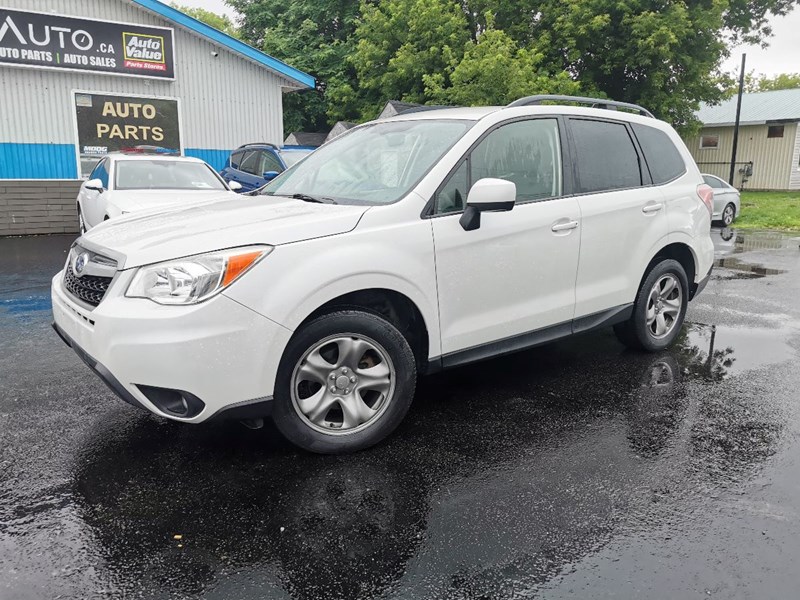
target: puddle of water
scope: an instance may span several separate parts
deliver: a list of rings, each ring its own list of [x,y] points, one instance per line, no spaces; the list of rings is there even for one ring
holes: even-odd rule
[[[786,361],[796,356],[794,349],[788,345],[780,330],[764,328],[737,328],[724,326],[689,323],[684,328],[679,338],[679,346],[685,368],[700,377],[719,380],[751,370]]]
[[[0,300],[0,310],[10,313],[25,313],[50,310],[52,306],[50,295],[40,295],[38,296],[30,296],[17,298],[5,299]]]
[[[731,276],[722,278],[727,279],[753,279],[762,278],[768,275],[776,275],[785,273],[785,270],[770,268],[765,267],[759,264],[746,263],[734,257],[727,256],[723,258],[719,258],[714,261],[715,268],[724,268],[735,272]]]

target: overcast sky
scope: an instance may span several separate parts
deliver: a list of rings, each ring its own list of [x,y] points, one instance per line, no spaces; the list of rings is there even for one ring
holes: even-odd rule
[[[733,49],[731,57],[722,65],[725,71],[738,71],[740,64],[742,51],[747,53],[747,71],[754,71],[761,74],[771,75],[788,72],[795,73],[800,72],[800,9],[796,9],[789,16],[773,19],[773,36],[770,40],[770,45],[766,50],[758,47],[738,47]],[[233,17],[237,14],[222,0],[177,0],[181,4],[204,8]]]

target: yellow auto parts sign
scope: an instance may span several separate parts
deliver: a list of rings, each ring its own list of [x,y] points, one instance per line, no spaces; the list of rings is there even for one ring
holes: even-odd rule
[[[74,96],[75,113],[78,136],[78,152],[81,158],[82,174],[99,158],[110,152],[151,150],[155,147],[164,152],[178,153],[182,149],[180,127],[178,99],[114,95],[98,93],[76,92]]]

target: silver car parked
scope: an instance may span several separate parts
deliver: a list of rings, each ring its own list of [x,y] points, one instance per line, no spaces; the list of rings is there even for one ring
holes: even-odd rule
[[[740,191],[720,178],[709,174],[702,174],[703,178],[706,184],[713,188],[714,198],[712,220],[721,222],[723,225],[728,226],[739,216],[740,210]]]

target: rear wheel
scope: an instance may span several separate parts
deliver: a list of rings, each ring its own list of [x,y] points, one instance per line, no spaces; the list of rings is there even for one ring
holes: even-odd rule
[[[653,352],[661,350],[669,346],[676,338],[684,321],[688,300],[688,280],[684,269],[680,263],[671,259],[665,259],[653,266],[641,286],[634,303],[633,314],[629,320],[613,327],[618,338],[629,347]]]
[[[292,443],[312,452],[334,454],[352,452],[371,446],[389,435],[404,417],[412,401],[416,382],[416,367],[413,354],[405,338],[393,325],[377,315],[355,310],[348,310],[322,316],[299,329],[290,342],[280,364],[276,381],[273,416],[276,426]]]
[[[721,221],[726,227],[731,225],[735,219],[735,208],[733,204],[729,203],[724,207],[721,217]]]

